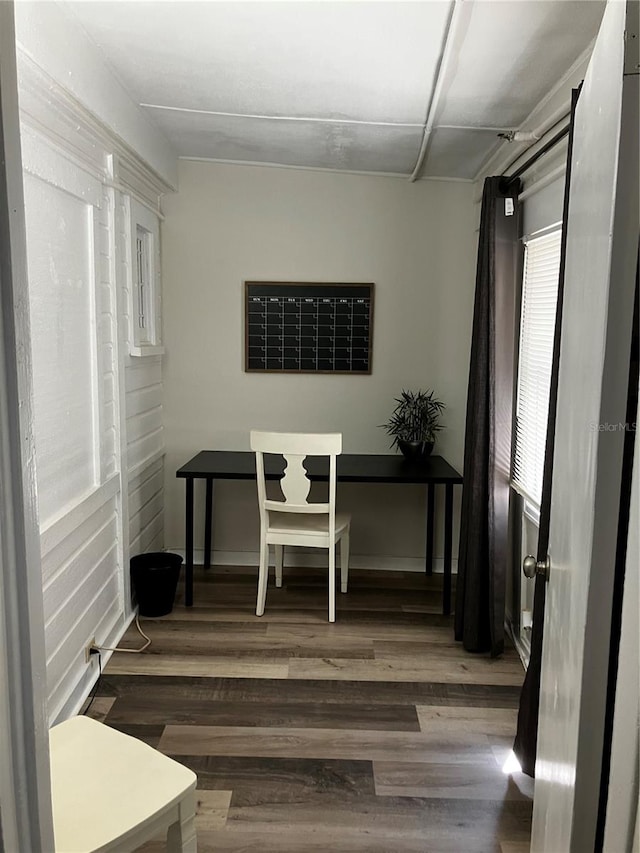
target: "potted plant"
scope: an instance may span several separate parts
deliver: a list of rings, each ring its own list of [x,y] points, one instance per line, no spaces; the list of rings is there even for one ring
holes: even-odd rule
[[[407,391],[403,390],[399,398],[395,398],[396,405],[389,420],[382,426],[393,439],[391,447],[397,446],[407,459],[416,460],[426,458],[433,450],[436,434],[443,426],[438,422],[445,407],[443,402],[434,397],[434,391]]]

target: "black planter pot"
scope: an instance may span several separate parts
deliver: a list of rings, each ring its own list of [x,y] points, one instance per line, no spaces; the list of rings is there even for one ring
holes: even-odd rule
[[[422,441],[406,441],[398,439],[397,444],[404,457],[409,461],[419,462],[426,459],[432,452],[434,446],[434,442]]]

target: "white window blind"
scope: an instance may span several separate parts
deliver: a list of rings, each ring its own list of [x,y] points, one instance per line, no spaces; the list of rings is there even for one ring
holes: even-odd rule
[[[136,230],[136,271],[137,311],[138,317],[135,338],[136,344],[149,343],[151,304],[151,233],[138,224]]]
[[[557,230],[539,237],[529,239],[525,246],[525,254],[521,319],[516,419],[516,438],[512,479],[513,487],[539,508],[541,498],[549,403],[549,398],[561,248],[561,231]]]

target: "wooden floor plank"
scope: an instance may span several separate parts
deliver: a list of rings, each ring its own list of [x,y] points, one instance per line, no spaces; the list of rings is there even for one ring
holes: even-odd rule
[[[445,844],[456,845],[460,853],[473,849],[474,839],[481,840],[482,845],[475,850],[498,849],[501,840],[525,841],[532,806],[529,802],[477,800],[373,797],[366,796],[347,804],[345,808],[331,808],[331,825],[346,835],[361,833],[365,826],[370,837],[377,839],[388,837],[422,841],[425,849],[437,849]],[[280,834],[280,827],[297,828],[305,832],[321,832],[326,828],[327,812],[321,803],[289,803],[242,807],[230,807],[227,822],[229,832],[250,827],[261,830],[267,838],[270,833]]]
[[[233,791],[227,790],[208,790],[196,789],[196,818],[198,832],[222,829],[226,824]]]
[[[416,706],[420,705],[431,706],[489,707],[517,709],[521,686],[449,683],[403,682],[401,686],[393,682],[377,682],[336,680],[290,679],[285,681],[250,678],[229,678],[186,676],[180,675],[169,678],[153,674],[112,674],[109,667],[102,677],[96,694],[112,697],[154,695],[159,702],[196,699],[212,702],[242,702],[248,705],[286,702],[290,704],[349,704]]]
[[[367,828],[369,821],[363,819],[363,827],[358,829],[341,827],[334,829],[330,827],[288,827],[284,821],[276,832],[272,827],[257,826],[248,828],[245,824],[239,827],[227,824],[223,831],[197,831],[198,853],[503,853],[525,853],[525,846],[518,846],[518,842],[506,842],[503,848],[490,834],[486,836],[454,834],[433,840],[420,833],[412,836],[399,832],[383,832],[379,826]],[[140,847],[138,853],[165,853],[166,849],[163,838]]]
[[[232,789],[232,805],[237,806],[247,806],[268,803],[296,803],[321,801],[328,807],[331,800],[335,804],[375,794],[372,762],[368,761],[337,759],[255,757],[208,755],[182,756],[178,759],[197,774],[199,787],[203,789]]]
[[[532,793],[518,785],[514,779],[504,773],[498,768],[484,762],[476,766],[468,764],[464,765],[397,762],[387,762],[375,761],[374,766],[375,789],[378,796],[437,798],[473,800],[498,800],[503,801],[514,800],[529,801]]]
[[[388,732],[353,730],[275,728],[265,727],[246,728],[242,727],[167,725],[164,730],[158,747],[168,755],[208,755],[316,758],[345,758],[357,760],[404,760],[409,762],[460,763],[477,763],[485,761],[492,767],[495,761],[487,736],[472,733],[450,737],[413,732]]]
[[[293,640],[324,641],[327,637],[340,638],[341,643],[346,637],[369,643],[381,642],[404,642],[409,645],[415,642],[422,642],[450,647],[452,643],[452,630],[450,625],[442,626],[423,623],[419,627],[414,624],[392,624],[379,619],[368,624],[361,621],[353,623],[351,615],[348,622],[338,622],[319,625],[289,624],[282,625],[276,622],[270,622],[266,627],[266,634],[269,639]]]
[[[105,720],[110,726],[131,736],[135,737],[153,747],[157,748],[161,737],[165,727],[164,724],[150,724],[142,722],[133,722],[129,721],[121,722],[112,722],[110,719]]]
[[[363,657],[285,657],[276,653],[271,655],[265,650],[252,658],[244,656],[238,660],[215,654],[150,654],[138,656],[115,654],[109,663],[108,672],[112,674],[134,674],[183,675],[217,677],[281,679],[288,678],[296,679],[399,682],[408,681],[471,683],[491,685],[519,685],[523,679],[519,662],[480,659],[475,667],[469,667],[468,662],[455,656],[429,656],[407,660],[401,656],[381,659],[367,659]]]
[[[500,845],[500,853],[530,853],[531,846],[529,840],[525,841],[503,841]]]
[[[396,589],[441,591],[443,587],[444,575],[440,572],[428,576],[423,570],[417,571],[375,570],[350,568],[349,575],[349,591],[384,589],[391,587]],[[256,597],[258,570],[257,566],[215,566],[207,568],[202,566],[194,566],[194,577],[201,584],[239,586],[248,591],[250,597]],[[327,567],[304,567],[285,565],[283,573],[283,581],[285,585],[300,585],[315,586],[323,589],[327,588]],[[271,565],[269,572],[269,583],[274,584],[274,569]],[[455,592],[456,579],[455,574],[452,579],[452,588]],[[179,591],[184,591],[182,582]]]
[[[335,703],[247,702],[243,701],[225,702],[167,694],[161,696],[151,688],[147,693],[118,699],[114,707],[110,707],[109,720],[111,724],[125,722],[132,719],[144,719],[147,723],[168,725],[173,724],[209,726],[235,726],[260,727],[360,729],[382,731],[420,731],[420,726],[414,705],[349,704]]]
[[[391,639],[387,638],[374,640],[373,645],[376,659],[385,660],[407,660],[426,661],[436,658],[440,661],[462,661],[469,669],[470,655],[460,644],[451,643],[451,636],[448,643],[431,643],[427,637],[419,637],[414,630],[414,636],[412,640],[402,641],[395,638]],[[524,674],[521,661],[515,649],[509,648],[498,658],[492,658],[486,655],[475,655],[473,669],[479,671],[498,669],[502,671],[512,672],[522,680]]]
[[[250,613],[245,613],[245,619],[241,622],[234,620],[228,622],[218,619],[214,622],[203,615],[211,616],[211,609],[200,610],[204,617],[199,620],[194,620],[190,617],[197,609],[176,606],[171,614],[161,617],[141,617],[141,621],[145,626],[145,634],[168,637],[173,636],[180,645],[193,636],[203,635],[210,636],[213,630],[221,639],[234,640],[246,640],[251,637],[264,637],[268,629],[268,624]],[[135,624],[131,624],[125,636],[139,637]]]
[[[110,712],[115,701],[115,696],[103,695],[95,695],[87,707],[84,713],[91,718],[96,720],[103,723]]]
[[[416,710],[422,732],[456,732],[473,731],[488,735],[504,735],[512,743],[515,736],[517,723],[517,709],[512,709],[491,707],[479,708],[436,705],[417,705]]]
[[[285,638],[267,634],[267,624],[257,625],[243,623],[238,629],[222,628],[215,623],[181,621],[167,622],[149,620],[145,625],[145,632],[152,642],[147,655],[172,656],[178,648],[182,656],[207,656],[214,660],[249,660],[256,662],[285,661],[292,657],[318,656],[373,659],[374,655],[373,641],[354,636],[333,635],[329,633]],[[140,646],[140,636],[133,625],[126,634],[120,644],[124,648],[135,648]]]
[[[489,659],[478,660],[477,666],[471,667],[468,662],[433,657],[423,661],[407,661],[400,658],[396,660],[377,660],[368,661],[334,658],[312,659],[298,658],[289,660],[289,678],[332,679],[355,681],[374,681],[397,682],[410,681],[472,683],[491,685],[519,685],[522,681],[522,671],[508,663],[494,662]]]
[[[169,676],[182,676],[187,675],[213,677],[284,679],[288,678],[288,666],[286,662],[275,664],[229,661],[225,659],[219,660],[203,656],[195,658],[191,656],[177,654],[162,656],[147,655],[134,656],[115,653],[108,666],[108,673],[113,674],[151,674]]]
[[[401,610],[410,598],[413,606],[425,607],[425,612],[439,613],[442,609],[442,593],[438,590],[413,590],[409,591],[387,588],[382,597],[379,590],[350,589],[348,594],[337,594],[336,599],[336,609],[338,614],[355,610],[378,611],[386,611]],[[266,610],[282,611],[328,608],[328,591],[326,586],[283,584],[283,588],[276,588],[272,583],[267,587]],[[247,600],[246,591],[238,586],[225,585],[225,597],[218,602],[218,607],[222,609],[233,608],[246,603],[247,612],[255,611],[255,600]],[[195,581],[193,587],[194,602],[202,600],[208,593],[208,585],[199,581]]]
[[[316,601],[316,606],[302,607],[296,610],[266,610],[262,617],[255,616],[255,606],[248,602],[228,605],[224,608],[207,607],[197,603],[191,608],[186,607],[179,601],[173,611],[162,618],[163,622],[181,621],[200,622],[243,623],[265,625],[272,623],[279,625],[330,625],[324,605]],[[445,616],[440,612],[412,611],[403,609],[384,611],[380,608],[373,610],[354,610],[334,625],[365,625],[380,629],[381,622],[386,625],[427,627],[425,626],[448,627],[451,639],[453,635],[451,617]],[[143,626],[154,620],[148,619],[140,619]]]

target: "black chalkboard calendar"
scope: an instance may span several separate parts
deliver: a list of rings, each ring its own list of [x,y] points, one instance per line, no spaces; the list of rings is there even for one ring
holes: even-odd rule
[[[333,373],[371,374],[373,318],[373,284],[262,282],[245,282],[245,371],[252,372]]]

